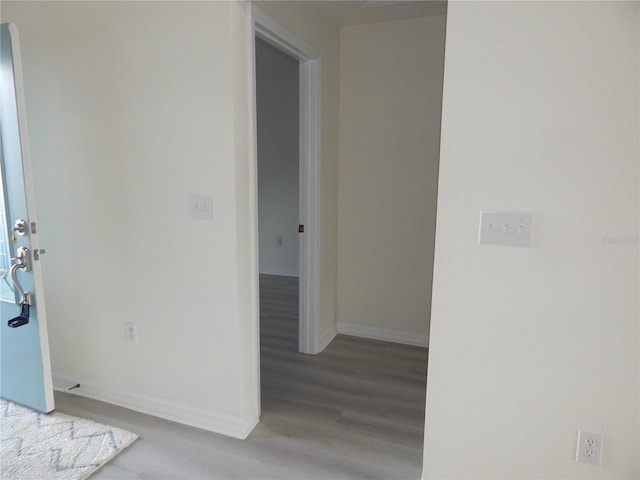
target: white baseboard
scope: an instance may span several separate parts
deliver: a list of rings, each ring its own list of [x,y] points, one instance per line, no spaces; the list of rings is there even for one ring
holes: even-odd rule
[[[320,341],[319,349],[318,353],[322,352],[331,342],[337,335],[338,331],[336,326],[332,326],[322,337]]]
[[[342,334],[349,335],[391,342],[415,346],[428,347],[428,336],[415,334],[401,331],[386,329],[360,324],[341,322],[337,322],[337,333]]]
[[[278,276],[295,277],[299,278],[299,271],[291,269],[286,269],[271,267],[259,267],[259,273],[262,274]]]
[[[259,420],[258,416],[250,413],[244,417],[236,417],[222,414],[218,414],[192,407],[148,396],[105,388],[74,378],[53,373],[54,390],[90,398],[126,408],[165,419],[198,428],[240,439],[245,439],[257,424]],[[81,384],[78,388],[69,389],[77,384]]]

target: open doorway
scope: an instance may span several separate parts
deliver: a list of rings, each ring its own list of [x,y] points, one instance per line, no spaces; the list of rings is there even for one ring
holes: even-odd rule
[[[260,39],[256,39],[255,49],[256,63],[256,89],[259,229],[259,270],[261,275],[288,277],[299,277],[299,143],[299,61]]]
[[[260,327],[260,348],[262,353],[275,349],[297,354],[299,345],[299,291],[300,267],[299,222],[300,218],[299,157],[300,106],[299,61],[263,40],[255,38],[256,101],[257,143],[259,255]]]
[[[270,431],[282,431],[299,442],[316,440],[320,434],[324,445],[340,446],[352,452],[358,449],[366,458],[376,457],[376,470],[390,464],[406,470],[408,476],[419,476],[424,422],[424,400],[426,384],[427,336],[420,330],[414,331],[407,318],[423,327],[428,314],[426,307],[415,313],[406,308],[406,290],[420,290],[419,305],[427,303],[423,278],[420,283],[398,281],[417,271],[430,251],[428,244],[411,238],[417,232],[412,224],[402,229],[388,228],[386,216],[405,218],[409,208],[420,221],[425,208],[420,185],[403,188],[409,181],[413,181],[412,172],[421,172],[428,161],[422,147],[425,137],[437,136],[437,129],[424,130],[422,121],[407,120],[407,111],[422,113],[415,105],[424,106],[422,85],[412,77],[396,75],[396,71],[413,70],[401,62],[398,69],[384,68],[405,59],[405,55],[385,55],[385,62],[370,62],[381,70],[373,77],[385,81],[374,82],[369,78],[359,78],[369,70],[362,68],[348,76],[337,76],[341,87],[373,86],[375,95],[366,99],[368,90],[363,90],[361,107],[375,106],[379,109],[358,120],[358,125],[383,116],[383,128],[366,128],[363,136],[367,139],[366,147],[379,145],[381,139],[391,144],[388,148],[357,156],[352,164],[359,166],[352,172],[339,163],[339,182],[357,180],[372,156],[380,160],[377,170],[365,176],[371,180],[363,196],[352,201],[348,206],[359,205],[364,198],[386,198],[394,210],[381,205],[364,213],[366,218],[383,220],[377,226],[382,233],[374,238],[359,239],[359,248],[369,253],[369,259],[376,267],[382,263],[380,255],[370,255],[371,247],[392,239],[403,239],[398,245],[419,244],[419,250],[415,255],[396,245],[384,258],[387,266],[373,278],[367,278],[366,286],[375,285],[381,279],[392,285],[359,303],[368,306],[386,306],[399,300],[402,308],[387,313],[384,324],[366,324],[374,315],[363,319],[356,315],[337,317],[337,335],[320,356],[299,355],[295,350],[295,333],[288,328],[296,309],[285,301],[295,296],[295,287],[262,283],[270,292],[261,289],[261,313],[267,317],[273,310],[273,317],[263,323],[260,363],[262,415],[261,424]],[[325,72],[347,72],[343,64],[336,70],[333,46],[320,42],[316,45],[322,49]],[[381,42],[383,52],[421,51],[424,45],[418,41],[391,51],[385,44],[397,44],[388,34]],[[300,76],[301,118],[304,111],[304,71],[308,62],[291,53],[292,61],[297,58]],[[422,25],[395,25],[407,45],[416,35],[406,35],[422,29]],[[343,106],[352,107],[344,113],[371,112],[371,108],[355,108],[350,101],[356,95],[339,96],[341,113]],[[291,52],[289,40],[275,35],[276,39],[266,43],[285,53]],[[331,88],[325,88],[325,107],[338,99]],[[367,46],[359,45],[360,35],[358,31],[352,43],[355,60],[358,52]],[[281,242],[277,231],[262,235],[273,245]],[[357,218],[345,231],[367,236],[367,231],[359,231]],[[401,269],[389,264],[395,257],[403,260]],[[420,63],[420,69],[435,70],[430,62]],[[304,182],[304,163],[301,159],[301,187]],[[352,468],[337,461],[335,468]],[[362,266],[348,272],[361,274]],[[374,49],[364,50],[376,59]],[[363,282],[347,282],[358,287]],[[385,477],[397,477],[397,471]],[[338,218],[344,215],[345,210],[338,212]],[[432,126],[440,125],[437,117]],[[267,36],[274,33],[266,29]]]
[[[263,53],[268,52],[271,59],[279,59],[279,64],[294,66],[297,62],[298,76],[298,226],[294,235],[298,235],[298,292],[299,296],[298,317],[298,352],[314,355],[321,350],[319,335],[319,242],[320,235],[319,194],[319,134],[320,76],[319,53],[254,6],[253,10],[254,22],[254,37],[261,45],[256,47],[256,55],[259,47]],[[291,273],[293,262],[291,256],[292,248],[285,254],[285,237],[292,238],[276,230],[269,233],[261,232],[266,238],[259,237],[258,243],[262,256],[263,241],[275,243],[276,259],[280,254],[281,266],[270,272],[275,273]],[[291,118],[295,114],[295,110],[289,108],[288,113]],[[291,134],[287,134],[286,138],[291,138]],[[288,199],[292,199],[289,191]],[[258,137],[262,134],[258,130]]]

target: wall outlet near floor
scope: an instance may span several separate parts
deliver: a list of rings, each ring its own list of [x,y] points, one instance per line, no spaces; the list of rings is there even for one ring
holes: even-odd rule
[[[212,205],[213,201],[211,196],[193,195],[190,198],[190,206],[191,216],[193,219],[208,220],[212,220],[213,217],[212,212]]]
[[[130,343],[137,343],[137,333],[136,324],[133,322],[125,322],[125,342]]]
[[[590,464],[599,465],[601,462],[601,458],[603,442],[603,435],[599,433],[586,432],[580,429],[579,428],[577,438],[576,461]]]

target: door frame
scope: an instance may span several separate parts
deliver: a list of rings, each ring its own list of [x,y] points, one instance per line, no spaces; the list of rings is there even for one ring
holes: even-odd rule
[[[320,352],[319,324],[319,284],[320,206],[320,79],[321,72],[320,53],[254,4],[252,4],[253,30],[253,42],[259,38],[299,61],[300,106],[299,127],[299,223],[304,226],[304,232],[299,236],[299,352],[307,354],[316,354]],[[257,172],[257,155],[255,168]],[[255,77],[253,80],[255,92]],[[254,140],[257,145],[257,136]]]

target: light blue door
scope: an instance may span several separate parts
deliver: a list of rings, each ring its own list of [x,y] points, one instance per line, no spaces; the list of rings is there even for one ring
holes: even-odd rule
[[[40,263],[40,252],[38,242],[25,113],[25,107],[17,26],[10,24],[1,24],[0,126],[2,187],[0,194],[0,306],[1,310],[0,337],[0,396],[7,399],[43,412],[54,410],[53,392]]]

